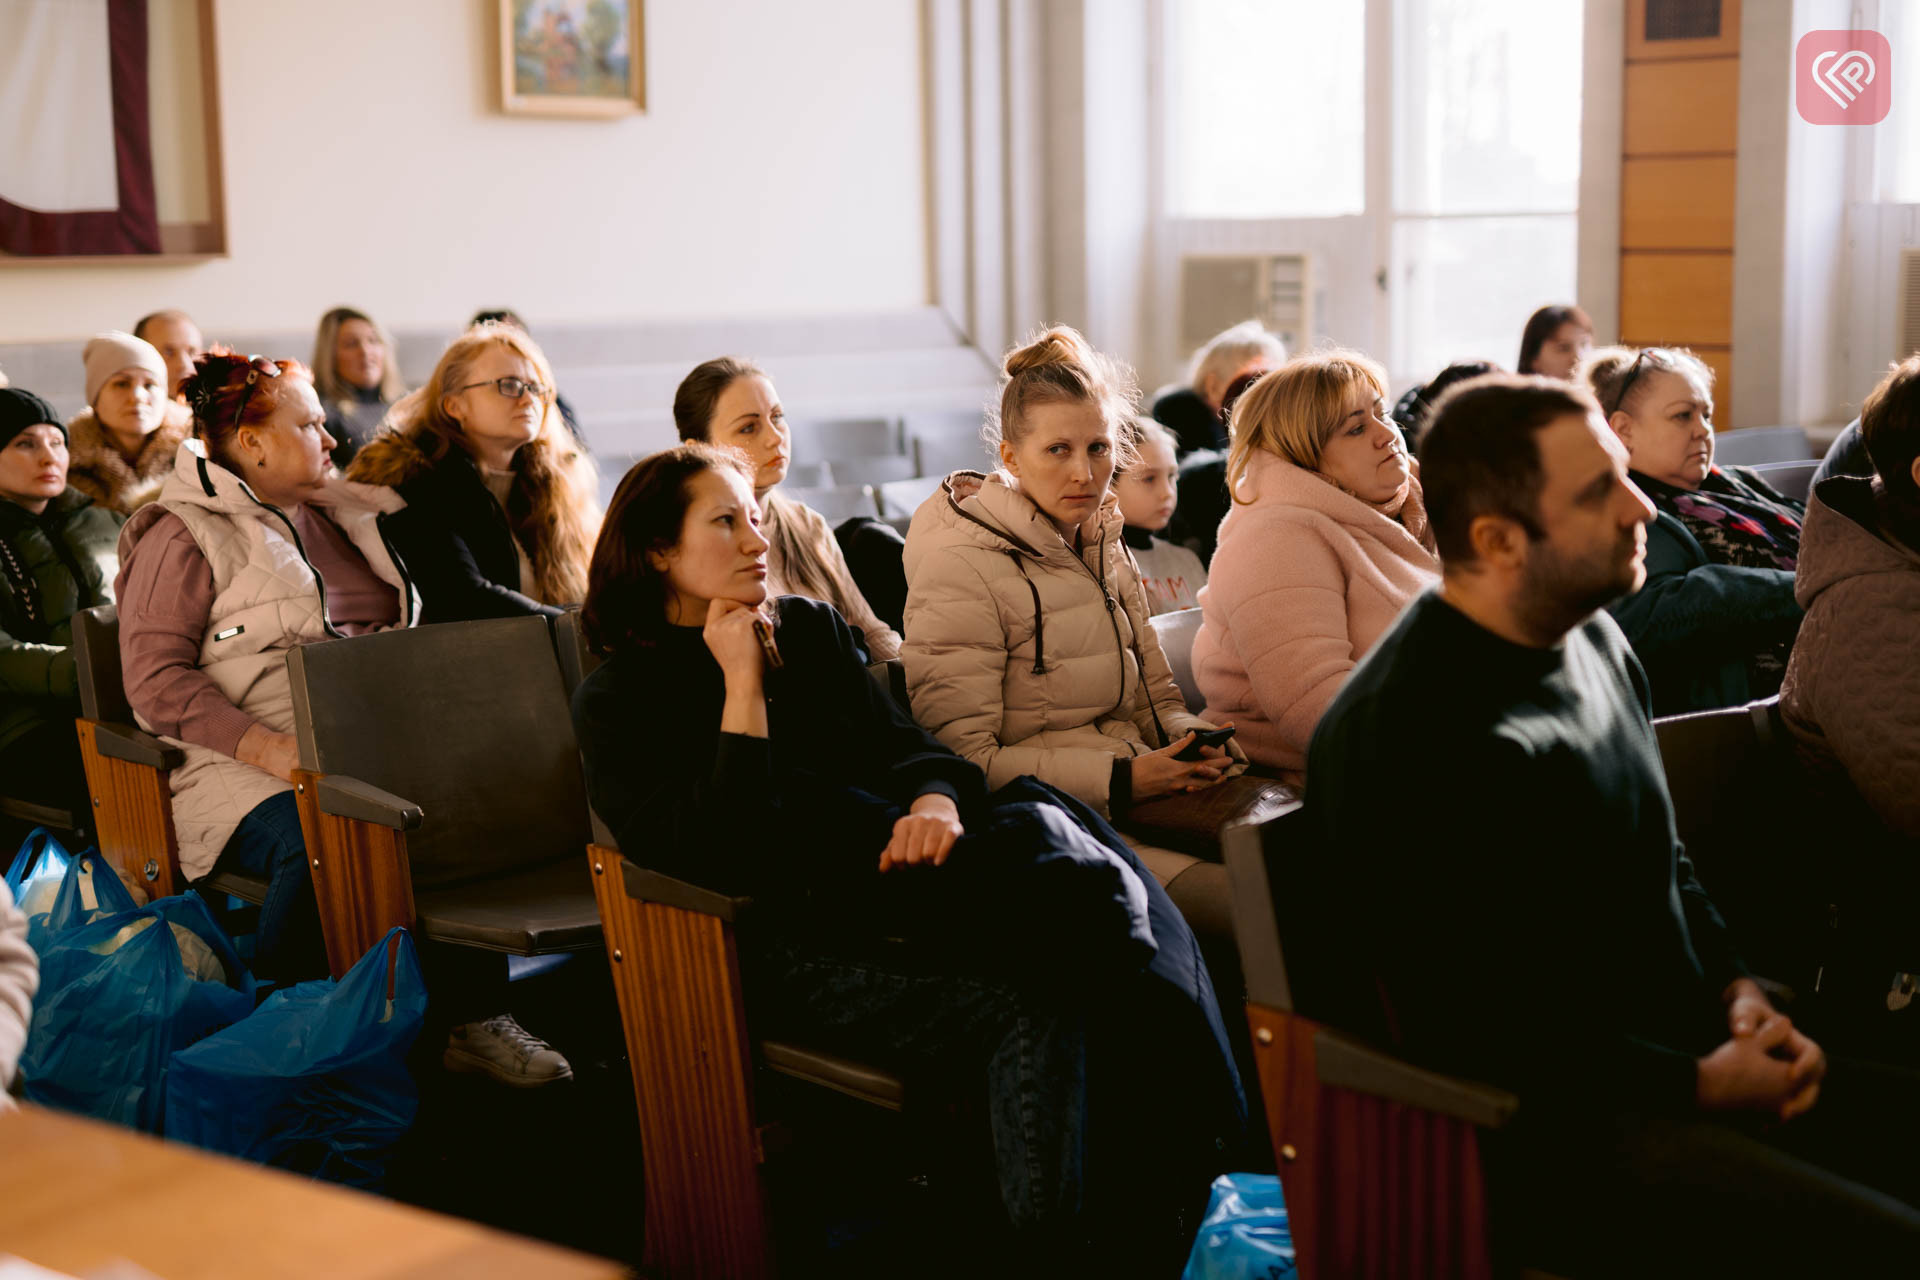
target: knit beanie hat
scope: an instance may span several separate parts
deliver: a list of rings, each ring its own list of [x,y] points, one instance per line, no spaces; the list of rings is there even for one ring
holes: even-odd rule
[[[4,447],[25,430],[36,425],[50,425],[58,427],[65,439],[68,430],[54,407],[42,397],[22,388],[0,387],[0,448]]]
[[[168,372],[164,360],[155,347],[141,339],[120,331],[110,331],[95,336],[87,343],[83,353],[86,382],[86,399],[90,407],[96,403],[99,393],[109,379],[122,370],[132,367],[144,368],[153,373],[163,388],[168,385]]]

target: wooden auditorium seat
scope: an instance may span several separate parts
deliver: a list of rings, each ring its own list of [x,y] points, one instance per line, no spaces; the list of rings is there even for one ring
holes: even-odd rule
[[[590,874],[579,858],[589,839],[584,787],[562,678],[546,618],[525,617],[432,625],[301,646],[288,654],[301,765],[295,786],[331,968],[337,978],[393,926],[411,927],[423,939],[524,957],[583,950],[602,945]]]
[[[83,714],[76,724],[94,812],[95,841],[100,852],[155,897],[172,896],[188,887],[180,868],[171,815],[169,772],[184,761],[181,749],[138,727],[125,695],[118,643],[117,609],[103,604],[74,616],[73,638]],[[266,879],[222,868],[194,886],[258,904],[265,900]]]

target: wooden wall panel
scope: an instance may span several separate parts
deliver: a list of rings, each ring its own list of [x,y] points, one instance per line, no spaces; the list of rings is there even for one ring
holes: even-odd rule
[[[1630,156],[1735,152],[1737,141],[1739,60],[1735,57],[1674,63],[1628,63],[1625,69],[1623,112],[1623,154]]]
[[[1628,345],[1658,344],[1723,346],[1731,342],[1733,259],[1731,253],[1698,253],[1624,254],[1621,272],[1621,338]]]
[[[1623,250],[1711,249],[1731,252],[1733,245],[1735,206],[1735,160],[1731,155],[1676,158],[1643,157],[1626,160],[1623,164],[1621,242]]]
[[[1714,38],[1648,40],[1646,36],[1648,0],[1628,0],[1625,56],[1629,61],[1687,59],[1738,54],[1740,48],[1741,0],[1719,0],[1720,19],[1719,34]],[[1689,0],[1697,7],[1704,0]]]

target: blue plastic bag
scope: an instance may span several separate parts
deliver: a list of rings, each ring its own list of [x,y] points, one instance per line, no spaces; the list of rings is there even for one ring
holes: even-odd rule
[[[72,860],[62,842],[44,827],[37,827],[27,837],[13,859],[5,876],[5,883],[16,905],[30,917],[45,914]]]
[[[1279,1177],[1244,1173],[1219,1176],[1213,1181],[1208,1209],[1197,1235],[1181,1280],[1276,1280],[1296,1274],[1296,1259]]]
[[[412,1124],[419,1098],[405,1059],[422,1026],[427,1000],[412,940],[403,929],[394,929],[341,979],[308,982],[271,995],[253,1016],[176,1054],[167,1078],[166,1127],[168,1138],[315,1177],[366,1188],[378,1187],[394,1146]],[[388,998],[389,944],[395,947],[392,963],[392,999]]]
[[[155,1132],[163,1120],[167,1064],[177,1051],[249,1014],[255,1004],[255,983],[197,895],[190,893],[36,935],[42,981],[19,1070],[25,1096],[32,1101]],[[105,893],[107,880],[124,893],[115,876],[107,873],[95,886]],[[81,857],[68,868],[69,878],[91,857]],[[73,906],[80,915],[85,913],[76,888]]]

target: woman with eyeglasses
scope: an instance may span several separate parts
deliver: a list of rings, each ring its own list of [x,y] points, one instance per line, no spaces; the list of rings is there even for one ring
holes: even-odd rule
[[[1630,455],[1630,475],[1659,511],[1647,534],[1645,586],[1609,607],[1632,644],[1651,681],[1655,713],[1664,715],[1736,705],[1778,693],[1803,612],[1793,596],[1804,505],[1774,490],[1749,469],[1715,467],[1711,369],[1687,349],[1612,347],[1593,354],[1581,374]]]
[[[1297,785],[1304,782],[1307,750],[1315,728],[1349,673],[1414,597],[1439,579],[1439,563],[1416,467],[1388,410],[1385,370],[1357,351],[1333,350],[1295,358],[1254,383],[1235,404],[1227,478],[1232,500],[1200,600],[1204,618],[1192,649],[1192,667],[1211,721],[1235,723],[1248,757]]]
[[[389,408],[407,392],[400,373],[394,343],[383,327],[361,310],[339,306],[324,314],[317,329],[313,361],[314,383],[327,414],[326,427],[336,442],[331,454],[336,467],[344,471],[356,453],[375,436]]]
[[[157,499],[134,514],[120,535],[117,585],[122,668],[128,700],[142,726],[180,745],[187,758],[168,775],[181,871],[196,882],[223,864],[270,880],[257,929],[257,971],[286,981],[322,976],[327,969],[291,778],[297,762],[287,651],[302,644],[414,624],[419,609],[381,522],[403,504],[390,490],[344,482],[331,468],[324,412],[308,371],[296,361],[241,357],[218,345],[199,359],[182,387],[195,418],[195,436],[183,442]]]
[[[553,375],[541,350],[521,328],[483,322],[451,342],[425,385],[395,404],[388,429],[356,457],[347,474],[351,480],[396,488],[407,507],[391,522],[394,538],[423,597],[425,623],[540,614],[550,617],[583,598],[599,515],[576,459],[578,448],[555,407]]]

